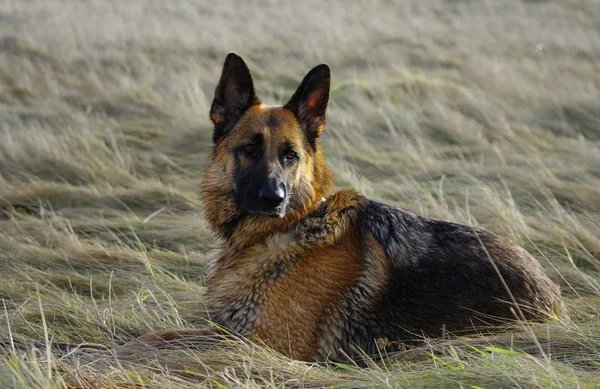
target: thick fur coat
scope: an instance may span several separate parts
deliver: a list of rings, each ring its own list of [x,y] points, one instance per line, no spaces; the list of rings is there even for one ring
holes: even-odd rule
[[[231,53],[226,60],[211,109],[211,119],[215,125],[213,151],[206,169],[202,186],[205,214],[219,239],[218,248],[213,255],[206,284],[210,319],[224,328],[252,339],[257,339],[291,357],[304,360],[327,359],[340,360],[378,352],[378,346],[411,341],[424,335],[434,337],[506,325],[517,320],[544,321],[565,315],[557,286],[550,281],[536,260],[513,242],[480,229],[425,218],[369,200],[352,190],[333,191],[333,178],[325,163],[319,138],[325,126],[325,113],[329,98],[330,72],[326,65],[320,65],[309,72],[287,105],[275,107],[263,105],[255,94],[250,72],[240,56]],[[184,331],[165,331],[146,335],[141,341],[155,343],[204,335],[206,329]]]

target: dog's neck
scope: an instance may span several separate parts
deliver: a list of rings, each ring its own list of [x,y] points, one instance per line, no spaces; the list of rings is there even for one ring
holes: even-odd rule
[[[265,241],[275,234],[294,229],[295,233],[307,242],[319,241],[328,242],[336,240],[338,236],[347,226],[348,221],[352,218],[356,211],[363,206],[366,199],[355,191],[350,189],[345,189],[331,194],[328,198],[320,197],[315,200],[312,207],[303,212],[289,215],[282,219],[274,219],[267,216],[254,215],[255,218],[242,219],[230,236],[224,240],[224,245],[237,251],[247,248]],[[260,219],[264,217],[269,220]]]
[[[242,215],[237,218],[226,223],[215,230],[221,234],[227,244],[238,249],[243,249],[265,240],[274,234],[294,227],[309,215],[323,205],[326,200],[322,194],[318,194],[309,205],[300,210],[296,209],[289,209],[283,218],[276,218],[265,215]]]

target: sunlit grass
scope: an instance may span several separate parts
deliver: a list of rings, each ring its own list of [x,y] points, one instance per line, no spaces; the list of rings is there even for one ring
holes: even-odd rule
[[[490,388],[597,388],[600,371],[600,75],[597,65],[600,61],[600,9],[594,1],[533,2],[512,0],[500,2],[357,2],[297,3],[92,1],[30,2],[11,0],[0,3],[0,336],[3,352],[0,363],[0,386],[21,388],[116,387],[197,388],[203,387]],[[299,362],[284,357],[263,346],[236,339],[210,350],[135,350],[119,361],[106,350],[85,349],[63,358],[48,358],[48,342],[94,343],[115,347],[151,330],[185,328],[207,324],[203,280],[213,239],[202,215],[199,185],[204,164],[212,146],[208,112],[224,56],[235,50],[249,63],[262,101],[275,104],[284,103],[311,66],[327,61],[333,70],[333,88],[323,146],[339,187],[353,187],[370,197],[429,217],[480,226],[516,241],[534,255],[561,289],[573,322],[518,327],[495,336],[434,340],[361,365]]]

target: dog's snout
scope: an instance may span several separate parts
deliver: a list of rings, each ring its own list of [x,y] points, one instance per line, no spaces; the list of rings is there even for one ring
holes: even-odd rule
[[[284,201],[285,197],[285,188],[282,182],[271,182],[259,188],[258,195],[260,201],[265,205],[271,207],[277,207]]]

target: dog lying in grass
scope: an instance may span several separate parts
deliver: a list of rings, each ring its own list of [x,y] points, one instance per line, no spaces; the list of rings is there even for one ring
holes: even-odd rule
[[[234,53],[227,55],[209,115],[214,124],[213,151],[205,172],[202,187],[205,214],[220,242],[211,262],[206,284],[210,319],[226,330],[261,341],[285,355],[302,360],[342,360],[380,352],[383,348],[423,336],[438,337],[447,332],[472,332],[484,327],[499,327],[518,320],[545,321],[555,317],[566,318],[558,288],[544,273],[536,260],[513,242],[480,229],[442,221],[431,220],[369,200],[353,190],[334,191],[333,177],[326,164],[319,139],[325,127],[326,110],[330,92],[330,68],[321,64],[309,71],[286,106],[266,106],[256,96],[250,71],[242,59]],[[121,354],[141,343],[158,347],[214,335],[215,329],[201,328],[192,330],[162,331],[148,334],[117,350]]]

